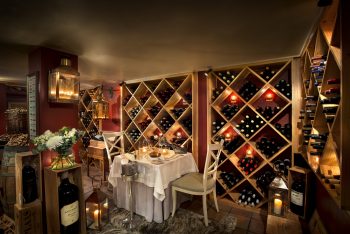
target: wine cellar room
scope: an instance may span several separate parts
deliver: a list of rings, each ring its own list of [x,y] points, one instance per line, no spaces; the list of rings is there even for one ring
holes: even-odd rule
[[[79,0],[75,2],[29,3],[11,2],[4,4],[0,18],[0,138],[0,233],[256,233],[346,233],[350,226],[350,169],[349,123],[350,116],[349,91],[350,61],[349,2],[344,0],[255,1],[248,3],[197,1],[186,3],[177,0],[167,4],[157,0],[146,3],[126,2],[96,2]]]

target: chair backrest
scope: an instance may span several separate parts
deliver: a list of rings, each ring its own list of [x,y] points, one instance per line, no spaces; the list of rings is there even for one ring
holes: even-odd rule
[[[124,153],[123,134],[122,132],[115,132],[107,131],[103,131],[102,134],[106,148],[108,158],[110,167],[112,164],[112,157],[118,155],[122,154]]]
[[[224,141],[223,139],[219,142],[221,143],[213,144],[209,144],[208,146],[206,158],[204,171],[203,176],[203,180],[204,192],[206,192],[208,178],[213,178],[215,181],[217,171],[219,158],[221,153]]]

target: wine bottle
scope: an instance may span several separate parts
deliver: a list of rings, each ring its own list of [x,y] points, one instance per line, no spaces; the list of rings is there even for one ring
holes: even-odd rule
[[[340,83],[340,79],[332,78],[334,79],[329,79],[327,80],[327,84],[339,84]]]
[[[291,193],[290,210],[294,213],[300,216],[304,216],[304,203],[305,187],[305,183],[301,176],[296,176],[291,186]]]
[[[335,96],[337,97],[331,97],[323,99],[319,102],[322,104],[338,104],[340,100],[340,96]]]
[[[340,94],[340,88],[336,87],[338,88],[331,88],[327,89],[324,93],[327,95],[334,94]]]
[[[22,186],[23,194],[22,194],[24,199],[23,203],[26,204],[34,201],[34,200],[38,198],[37,188],[36,179],[36,174],[34,168],[27,164],[22,168],[22,178],[23,182]]]
[[[82,204],[79,204],[79,190],[77,186],[71,183],[68,178],[68,172],[64,172],[61,177],[61,183],[58,189],[59,198],[60,220],[60,234],[75,234],[79,233],[79,206]]]
[[[323,108],[322,112],[326,114],[335,114],[337,111],[337,107],[323,107]]]

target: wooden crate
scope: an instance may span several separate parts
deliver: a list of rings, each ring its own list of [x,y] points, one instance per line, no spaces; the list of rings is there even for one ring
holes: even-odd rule
[[[24,234],[22,233],[31,234],[39,234],[43,233],[42,228],[42,205],[40,200],[36,198],[36,200],[25,206],[24,207],[19,205],[20,204],[15,204],[14,208],[15,218],[15,226],[16,224],[15,232],[18,234]]]
[[[47,233],[54,234],[60,234],[60,212],[59,207],[58,188],[61,181],[60,177],[64,172],[68,171],[69,177],[70,182],[78,186],[79,192],[79,210],[80,234],[85,234],[86,232],[85,204],[83,188],[82,179],[82,174],[81,165],[78,164],[73,167],[68,169],[62,170],[52,170],[49,168],[44,168],[45,201],[46,209],[46,213]]]
[[[304,177],[305,185],[304,204],[304,215],[299,217],[304,219],[307,217],[308,213],[309,201],[308,203],[309,196],[310,180],[310,176],[311,170],[296,166],[294,166],[290,168],[288,174],[288,185],[289,189],[288,193],[289,201],[290,202],[291,198],[291,187],[293,182],[296,175]],[[290,206],[290,204],[289,203],[289,208]]]
[[[37,181],[36,181],[38,193],[38,198],[41,202],[42,200],[42,171],[41,154],[33,154],[33,152],[30,151],[26,152],[17,153],[15,157],[15,161],[16,183],[16,203],[20,206],[24,205],[25,206],[29,204],[23,204],[22,198],[23,194],[23,186],[22,172],[23,166],[27,163],[28,163],[35,169]]]

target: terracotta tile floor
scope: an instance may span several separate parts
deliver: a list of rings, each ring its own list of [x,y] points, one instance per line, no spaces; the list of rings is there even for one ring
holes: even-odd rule
[[[237,224],[234,233],[241,234],[250,234],[252,233],[257,234],[261,234],[265,233],[267,218],[267,211],[260,209],[247,209],[240,206],[226,199],[218,199],[219,211],[220,212],[216,212],[215,206],[212,200],[208,200],[208,217],[209,219],[218,221],[222,218],[229,214],[233,214],[237,219]],[[197,213],[203,215],[202,200],[201,196],[194,196],[192,200],[182,203],[181,207],[192,211]],[[85,167],[83,167],[83,178],[84,194],[86,199],[92,190],[91,178],[87,176],[87,171]],[[101,178],[101,174],[97,168],[90,167],[90,177],[91,175],[98,184]],[[107,190],[106,183],[104,183],[101,188],[111,199],[112,197],[112,192]]]

